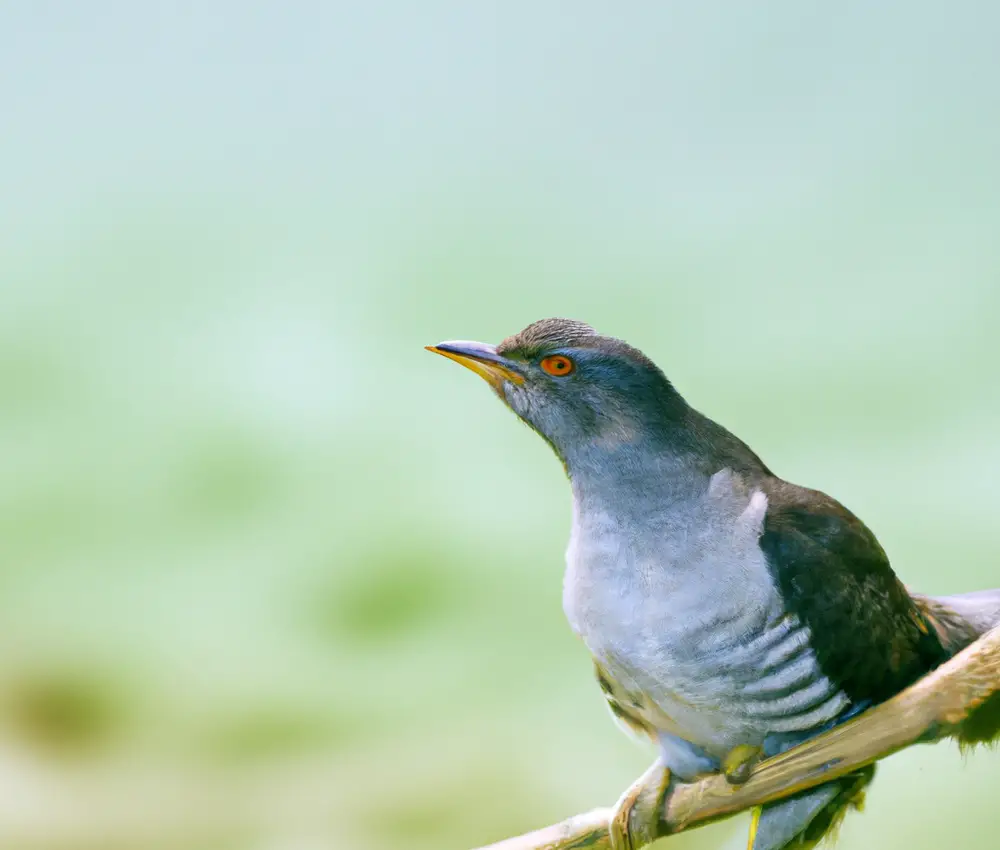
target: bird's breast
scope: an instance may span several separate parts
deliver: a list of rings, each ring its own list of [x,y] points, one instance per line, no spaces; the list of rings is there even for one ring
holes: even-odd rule
[[[821,673],[810,647],[808,630],[786,611],[758,543],[766,502],[763,494],[747,494],[736,500],[727,489],[721,502],[716,493],[634,524],[611,511],[577,511],[568,551],[563,598],[566,615],[613,686],[618,705],[627,707],[636,725],[689,740],[719,756],[738,743],[760,744],[769,732],[814,727],[840,712],[845,700]]]
[[[596,654],[612,653],[627,658],[681,664],[693,658],[705,662],[712,654],[736,646],[766,626],[767,621],[782,614],[781,599],[758,543],[767,498],[759,493],[736,504],[706,498],[635,518],[600,510],[582,510],[576,515],[567,554],[567,567],[564,579],[564,609],[572,626]]]

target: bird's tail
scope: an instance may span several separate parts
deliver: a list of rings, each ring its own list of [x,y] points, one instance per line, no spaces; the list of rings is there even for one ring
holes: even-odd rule
[[[929,596],[913,593],[912,597],[925,616],[936,629],[943,644],[954,652],[960,651],[966,645],[991,629],[1000,624],[1000,588],[947,596]]]
[[[952,654],[959,652],[987,631],[1000,624],[1000,588],[949,596],[932,597],[912,594],[927,623],[934,628],[943,646]],[[997,691],[971,713],[960,726],[957,735],[960,747],[965,748],[986,743],[994,743],[1000,740],[1000,691]]]
[[[835,833],[845,814],[852,808],[862,809],[866,790],[875,773],[875,765],[870,765],[858,772],[798,794],[792,797],[762,806],[754,811],[747,850],[782,850],[787,847],[799,850],[811,850],[825,838]]]
[[[861,771],[755,810],[748,850],[809,850],[834,831],[849,808],[861,808],[867,786],[874,776],[875,766],[871,765]],[[913,594],[913,598],[928,626],[934,630],[943,647],[953,656],[995,626],[1000,625],[1000,589],[942,597],[933,597]],[[962,724],[958,733],[959,744],[963,747],[1000,740],[1000,690],[975,710]]]

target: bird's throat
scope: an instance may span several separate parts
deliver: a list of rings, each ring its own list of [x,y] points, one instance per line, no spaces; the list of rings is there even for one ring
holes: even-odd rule
[[[643,523],[651,512],[661,514],[690,500],[698,499],[707,490],[709,475],[703,465],[690,455],[672,451],[669,447],[632,442],[595,441],[566,453],[563,461],[571,483],[575,505],[578,512],[596,511],[617,516],[624,522]]]

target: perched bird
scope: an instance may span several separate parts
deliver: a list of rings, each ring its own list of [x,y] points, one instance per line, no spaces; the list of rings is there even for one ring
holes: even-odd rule
[[[570,623],[592,654],[599,684],[616,719],[658,745],[658,761],[621,798],[609,825],[614,848],[628,850],[640,831],[652,834],[672,777],[685,780],[720,770],[734,783],[745,781],[757,759],[787,748],[899,692],[1000,621],[1000,590],[939,599],[911,594],[897,578],[873,533],[853,514],[827,494],[783,481],[741,440],[688,405],[656,365],[640,351],[581,322],[555,318],[538,321],[497,345],[452,340],[428,348],[477,372],[523,421],[543,437],[562,461],[572,486],[573,521],[566,559],[563,606]],[[753,850],[813,847],[862,796],[875,771],[874,766],[755,811],[749,846]],[[1000,705],[966,731],[966,742],[986,741],[1000,733]]]

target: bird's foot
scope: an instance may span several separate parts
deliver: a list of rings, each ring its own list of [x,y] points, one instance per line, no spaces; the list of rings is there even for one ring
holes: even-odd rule
[[[737,785],[745,783],[749,778],[753,769],[759,762],[763,754],[763,747],[742,744],[733,748],[722,760],[722,772],[730,784]]]
[[[671,776],[670,770],[658,759],[622,796],[614,808],[609,824],[611,850],[637,850],[653,842],[659,835],[658,830],[663,811],[663,804],[670,786]]]

